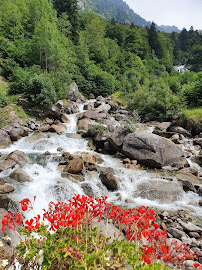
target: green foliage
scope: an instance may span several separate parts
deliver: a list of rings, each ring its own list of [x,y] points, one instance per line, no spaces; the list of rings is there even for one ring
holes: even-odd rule
[[[8,104],[8,100],[5,94],[4,94],[2,89],[0,89],[0,108],[4,107]]]
[[[202,72],[200,72],[193,82],[183,85],[182,90],[182,94],[185,100],[185,101],[189,107],[201,107],[202,105]]]
[[[93,136],[100,132],[103,132],[107,130],[108,129],[104,126],[100,124],[92,124],[91,126],[90,124],[89,130],[91,135]]]
[[[31,104],[41,106],[45,106],[47,107],[51,104],[55,102],[56,102],[57,98],[55,88],[53,83],[50,78],[50,76],[41,74],[40,75],[36,75],[31,78],[26,82],[25,87],[25,96]]]

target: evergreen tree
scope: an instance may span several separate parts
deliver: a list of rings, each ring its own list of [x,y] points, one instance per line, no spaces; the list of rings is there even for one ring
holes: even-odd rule
[[[161,58],[163,55],[162,48],[159,38],[157,30],[154,22],[153,21],[148,31],[148,41],[150,46],[152,50],[154,50],[155,53],[158,58]]]

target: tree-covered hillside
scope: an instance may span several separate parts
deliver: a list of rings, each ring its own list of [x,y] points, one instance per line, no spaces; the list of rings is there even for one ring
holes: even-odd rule
[[[52,2],[48,0],[1,0],[0,5],[0,75],[4,76],[9,82],[9,95],[21,95],[27,98],[31,105],[48,106],[57,100],[67,97],[70,83],[72,80],[76,81],[81,92],[87,96],[110,95],[116,92],[128,105],[132,109],[138,109],[142,117],[146,119],[168,119],[182,106],[201,107],[202,67],[202,38],[197,31],[184,29],[180,34],[176,33],[171,34],[158,32],[153,22],[150,27],[140,28],[133,24],[123,25],[113,20],[106,20],[91,12],[79,13],[76,0],[56,0]],[[173,69],[173,64],[187,64],[189,69],[193,71],[181,75]],[[0,93],[0,107],[5,105],[5,93]]]
[[[139,15],[134,12],[128,5],[125,1],[121,0],[79,0],[79,5],[83,10],[87,11],[91,11],[95,12],[104,18],[111,19],[115,18],[114,19],[120,23],[129,24],[133,23],[138,26],[142,27],[146,27],[146,26],[150,27],[151,23],[151,22],[147,21]],[[156,25],[156,26],[158,30],[170,33],[174,31],[179,33],[180,31],[177,27],[173,26],[166,26],[162,25],[160,26]]]

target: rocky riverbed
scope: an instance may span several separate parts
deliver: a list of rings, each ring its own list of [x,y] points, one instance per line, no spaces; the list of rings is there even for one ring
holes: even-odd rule
[[[74,90],[69,102],[66,106],[63,101],[59,101],[47,111],[36,109],[32,113],[38,117],[45,116],[46,120],[40,121],[33,118],[24,123],[18,120],[0,130],[0,147],[1,151],[0,164],[0,220],[7,211],[17,207],[17,202],[25,197],[37,196],[36,202],[39,211],[47,205],[50,200],[56,201],[67,200],[75,193],[97,196],[102,195],[108,196],[110,202],[126,208],[141,205],[148,205],[158,211],[158,221],[162,229],[167,229],[169,238],[175,238],[189,245],[194,252],[199,252],[199,262],[202,263],[202,207],[201,163],[202,157],[202,136],[201,132],[193,138],[190,131],[178,126],[175,122],[162,122],[138,123],[137,112],[129,112],[117,102],[115,102],[110,98],[99,97],[95,100],[79,99]],[[187,262],[186,269],[192,269],[191,262]],[[1,231],[0,236],[4,236]]]

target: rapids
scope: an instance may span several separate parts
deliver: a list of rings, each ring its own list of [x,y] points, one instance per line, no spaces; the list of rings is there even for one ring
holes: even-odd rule
[[[61,135],[50,133],[31,134],[27,137],[22,138],[5,149],[1,150],[2,155],[6,155],[17,149],[26,153],[32,161],[32,164],[27,164],[23,165],[23,169],[31,176],[34,182],[22,183],[15,183],[15,191],[10,195],[13,200],[19,201],[27,197],[31,199],[36,195],[35,208],[36,213],[41,213],[43,208],[47,208],[49,201],[65,201],[72,197],[73,194],[85,194],[85,190],[94,196],[107,196],[109,202],[125,208],[134,207],[142,205],[149,206],[155,209],[164,210],[169,210],[174,211],[180,209],[188,209],[195,213],[199,218],[202,217],[202,209],[197,205],[200,198],[196,193],[190,192],[185,193],[183,190],[178,194],[176,198],[171,200],[164,192],[151,192],[151,187],[156,184],[160,187],[166,187],[172,182],[161,178],[155,170],[156,177],[151,177],[151,171],[143,170],[133,170],[125,168],[120,158],[117,155],[116,157],[97,153],[104,161],[99,167],[109,167],[114,168],[115,176],[119,182],[120,186],[119,190],[114,192],[108,191],[99,178],[99,172],[86,172],[84,182],[75,183],[70,180],[61,177],[61,173],[57,169],[58,163],[58,159],[64,151],[74,154],[79,154],[83,152],[95,153],[89,148],[87,139],[71,136],[77,132],[77,115],[83,111],[83,105],[81,105],[78,113],[69,115],[69,121],[66,125],[67,130],[66,134]],[[10,169],[0,173],[0,177],[6,177],[15,169]],[[172,183],[171,197],[175,191],[175,187],[179,187],[178,182],[174,180]],[[41,155],[48,151],[50,155]],[[189,147],[190,142],[186,142],[186,147]],[[152,132],[151,127],[147,132]]]

